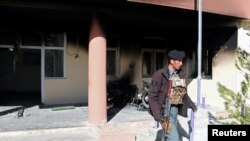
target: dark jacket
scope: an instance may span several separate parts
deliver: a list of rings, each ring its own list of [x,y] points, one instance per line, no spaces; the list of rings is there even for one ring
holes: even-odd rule
[[[163,115],[163,105],[165,101],[167,95],[166,95],[169,77],[169,71],[167,67],[165,67],[155,72],[153,76],[150,84],[149,93],[149,113],[153,116],[156,121],[160,121]],[[179,109],[178,112],[178,114],[182,116],[187,117],[187,112],[188,108],[193,108],[191,109],[196,110],[196,106],[195,105],[187,94],[186,94],[183,99],[183,104],[178,105]],[[180,70],[178,73],[180,78],[184,78],[184,73]]]

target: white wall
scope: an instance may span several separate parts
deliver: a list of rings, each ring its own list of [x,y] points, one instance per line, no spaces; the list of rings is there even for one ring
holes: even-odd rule
[[[243,28],[239,28],[238,33],[238,47],[239,47],[245,50],[249,53],[250,53],[250,36],[247,35],[248,34],[250,35],[250,29],[247,29],[249,30]]]
[[[224,109],[224,101],[220,96],[218,89],[217,83],[219,82],[232,90],[236,92],[238,88],[237,76],[238,74],[237,68],[235,67],[236,55],[235,51],[237,47],[237,33],[234,33],[220,49],[216,55],[213,59],[212,78],[213,79],[202,79],[201,84],[201,96],[205,95],[206,99],[206,104],[209,105]],[[195,78],[194,80],[192,80],[188,86],[188,92],[192,99],[196,102],[197,100],[197,82]]]
[[[63,104],[79,104],[77,103],[86,104],[88,101],[88,54],[87,47],[78,46],[80,47],[78,49],[79,57],[75,59],[76,45],[74,42],[69,42],[67,46],[66,67],[67,65],[66,73],[66,77],[62,79],[45,79],[45,93],[44,100],[45,98],[44,104],[48,105]]]

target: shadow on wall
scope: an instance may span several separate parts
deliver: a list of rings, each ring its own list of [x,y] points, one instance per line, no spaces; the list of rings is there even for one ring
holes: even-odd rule
[[[109,120],[124,107],[127,103],[131,103],[136,94],[137,86],[135,85],[131,85],[132,80],[133,82],[134,74],[134,69],[135,63],[130,63],[128,70],[118,79],[114,80],[110,80],[107,84],[107,103],[108,107],[111,107],[108,110],[108,118]]]
[[[137,86],[131,85],[131,83],[134,77],[134,63],[130,63],[129,68],[119,79],[109,81],[107,84],[107,87],[108,105],[111,104],[113,104],[114,107],[121,107],[125,106],[129,101],[130,103],[132,99],[135,95],[135,87]]]

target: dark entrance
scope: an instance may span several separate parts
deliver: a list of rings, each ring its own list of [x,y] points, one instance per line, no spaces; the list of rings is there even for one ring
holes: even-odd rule
[[[42,103],[41,102],[41,49],[23,49],[7,48],[1,47],[0,50],[0,106],[21,106],[28,107]]]

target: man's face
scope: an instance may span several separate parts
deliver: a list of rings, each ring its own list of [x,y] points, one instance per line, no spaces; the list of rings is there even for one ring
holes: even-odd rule
[[[182,65],[182,59],[178,60],[174,59],[171,59],[170,62],[172,66],[172,68],[176,71],[180,69]]]

